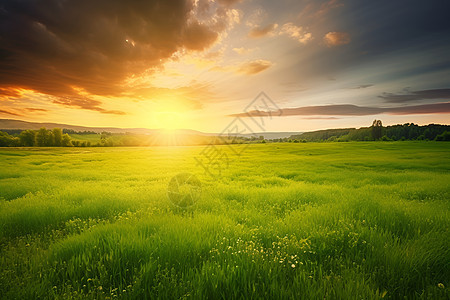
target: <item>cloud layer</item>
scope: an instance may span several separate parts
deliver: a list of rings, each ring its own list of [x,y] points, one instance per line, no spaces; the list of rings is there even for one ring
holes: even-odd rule
[[[269,24],[269,25],[262,27],[256,27],[251,29],[248,35],[252,38],[259,38],[272,34],[274,30],[278,27],[278,24]]]
[[[401,115],[426,114],[435,114],[450,113],[450,102],[439,103],[420,105],[385,108],[373,107],[367,107],[348,104],[340,105],[307,106],[306,107],[288,108],[281,109],[281,116],[361,116],[382,114]],[[263,117],[276,115],[276,112],[254,110],[247,113],[234,114],[230,116],[249,117],[253,117],[258,116]]]
[[[17,113],[6,110],[0,109],[0,114],[3,114],[17,116],[22,116],[22,115]]]
[[[450,100],[450,89],[432,89],[428,90],[422,90],[409,92],[405,94],[384,93],[379,97],[391,103],[400,103],[412,101],[422,100],[435,99],[446,100]]]
[[[68,107],[85,109],[90,110],[97,111],[103,113],[110,114],[123,115],[127,113],[121,111],[115,110],[106,110],[99,106],[103,103],[102,102],[84,97],[76,97],[72,96],[70,97],[60,97],[53,100],[52,102],[56,104],[60,104]]]
[[[199,7],[191,0],[151,0],[147,1],[133,0],[128,1],[110,0],[74,0],[58,1],[36,1],[2,1],[0,5],[0,89],[21,88],[33,90],[46,94],[59,96],[78,95],[74,87],[96,95],[120,95],[123,91],[123,80],[133,74],[159,67],[177,51],[192,50],[202,50],[209,47],[218,39],[220,32],[224,30],[229,16],[228,7],[236,1],[218,1],[223,4],[202,17],[202,22],[197,18]]]
[[[256,61],[252,61],[244,63],[238,68],[238,72],[244,74],[251,75],[259,73],[269,68],[273,64],[269,61],[265,60],[254,60]]]

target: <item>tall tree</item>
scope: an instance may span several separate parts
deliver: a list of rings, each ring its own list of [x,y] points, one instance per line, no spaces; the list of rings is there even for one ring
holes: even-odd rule
[[[32,147],[36,145],[36,131],[32,130],[24,130],[26,131],[22,131],[19,136],[20,140],[22,146],[25,146]]]
[[[46,128],[43,127],[39,129],[36,134],[36,145],[40,147],[43,147],[47,145],[48,136],[48,132],[47,132]]]
[[[48,130],[47,133],[47,137],[46,146],[50,147],[55,145],[54,139],[54,135],[52,130]]]
[[[382,125],[382,121],[380,120],[374,120],[372,126],[372,138],[375,140],[379,140],[382,136],[382,130],[383,126]]]
[[[37,146],[44,147],[54,146],[54,136],[52,131],[47,129],[43,127],[38,130],[36,134],[36,142]]]
[[[62,129],[60,128],[54,128],[52,132],[53,132],[54,143],[54,147],[55,146],[59,147],[62,146],[62,135],[63,137]]]
[[[67,133],[62,135],[62,141],[61,143],[63,147],[70,147],[74,145],[72,144],[70,136]]]

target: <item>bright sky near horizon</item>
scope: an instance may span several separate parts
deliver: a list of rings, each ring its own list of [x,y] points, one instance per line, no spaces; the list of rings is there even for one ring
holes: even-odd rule
[[[420,124],[436,123],[450,124],[450,2],[438,0],[423,1],[299,0],[170,0],[98,0],[35,0],[13,1],[0,0],[0,117],[37,122],[53,122],[87,126],[98,126],[196,129],[205,132],[221,132],[263,90],[284,113],[265,122],[265,131],[306,131],[329,128],[370,126],[373,119],[381,119],[385,125],[412,122]]]

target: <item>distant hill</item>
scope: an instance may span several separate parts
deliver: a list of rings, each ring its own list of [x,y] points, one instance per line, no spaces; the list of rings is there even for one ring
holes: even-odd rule
[[[272,139],[287,138],[293,135],[299,135],[303,133],[301,132],[255,132],[257,133],[249,134],[236,134],[236,136],[240,137],[251,138],[255,136],[257,137],[264,136],[265,139]],[[234,134],[229,134],[232,135]]]
[[[29,129],[36,130],[44,127],[48,129],[59,128],[64,129],[68,129],[80,132],[87,131],[98,133],[104,132],[117,133],[151,134],[159,134],[163,129],[133,128],[100,127],[92,127],[72,125],[56,123],[45,123],[31,122],[9,119],[0,119],[0,130],[25,130]],[[298,135],[302,132],[258,132],[253,134],[240,134],[236,136],[250,138],[255,135],[258,136],[264,136],[265,139],[271,139],[286,138],[292,135]],[[186,129],[173,130],[175,135],[188,135],[211,136],[219,135],[216,133],[206,133],[194,130]]]
[[[29,129],[36,130],[44,127],[47,129],[59,128],[64,129],[68,129],[81,132],[85,131],[89,131],[99,133],[103,132],[116,133],[123,133],[146,134],[156,134],[163,130],[161,129],[133,128],[100,127],[92,127],[72,125],[55,123],[46,123],[30,122],[18,120],[8,119],[0,119],[0,130],[5,129],[19,129],[24,130]],[[213,135],[211,134],[205,133],[198,131],[186,129],[175,130],[175,133],[179,134],[200,135]]]

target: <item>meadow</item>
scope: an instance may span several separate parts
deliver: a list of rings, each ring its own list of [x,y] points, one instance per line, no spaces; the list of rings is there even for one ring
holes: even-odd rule
[[[402,142],[287,143],[252,144],[238,157],[228,145],[217,146],[229,154],[229,165],[217,179],[207,176],[195,161],[204,146],[135,148],[0,148],[0,299],[143,299],[147,298],[178,299],[448,299],[450,295],[450,143],[407,141]],[[195,205],[185,208],[176,207],[168,200],[167,187],[172,177],[183,172],[194,173],[202,183],[202,193]]]

